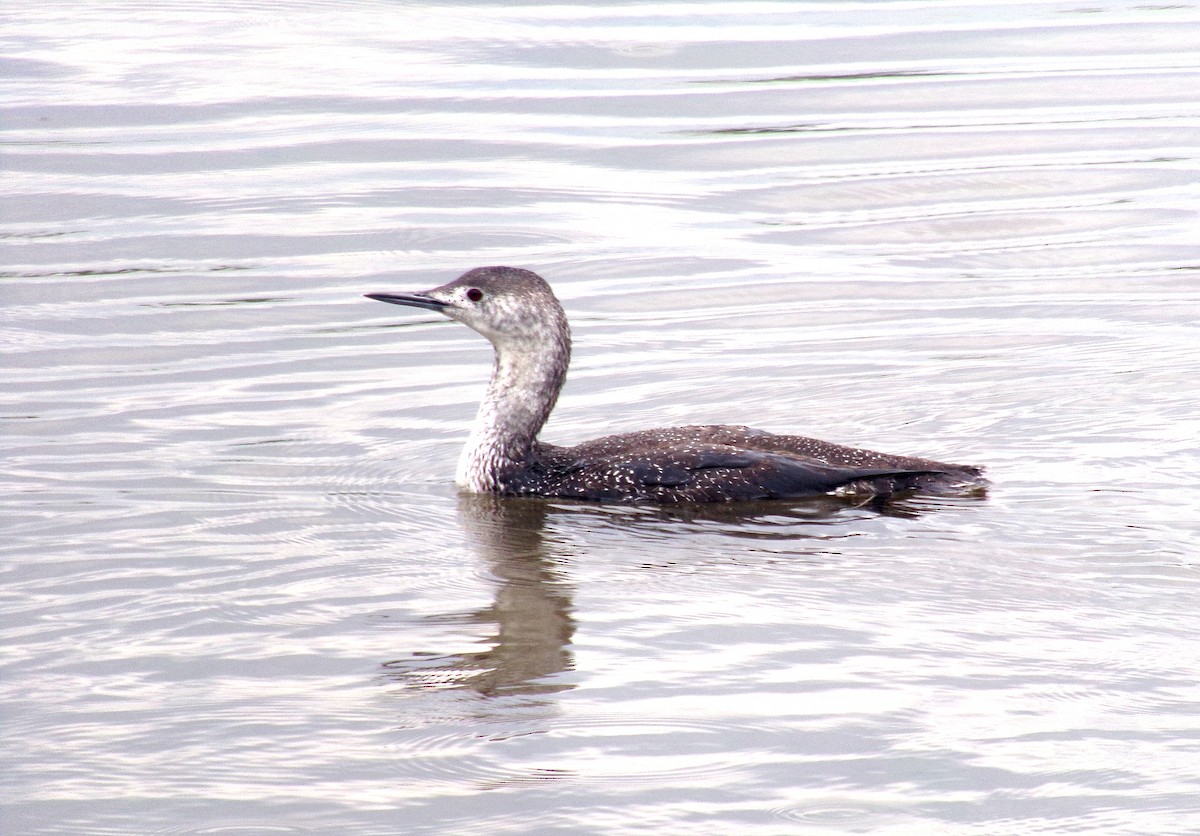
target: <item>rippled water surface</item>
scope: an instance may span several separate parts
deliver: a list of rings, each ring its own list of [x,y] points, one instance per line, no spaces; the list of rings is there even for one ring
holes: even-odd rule
[[[1200,139],[1200,11],[1195,3],[706,2],[639,5],[15,3],[0,9],[2,423],[3,833],[695,833],[1190,833],[1200,831]],[[693,422],[739,423],[987,466],[994,484],[986,498],[910,499],[881,510],[818,503],[671,510],[456,496],[453,466],[490,364],[486,342],[432,314],[364,301],[363,291],[430,288],[477,264],[532,267],[552,281],[575,325],[576,363],[546,437],[564,443],[618,430]]]

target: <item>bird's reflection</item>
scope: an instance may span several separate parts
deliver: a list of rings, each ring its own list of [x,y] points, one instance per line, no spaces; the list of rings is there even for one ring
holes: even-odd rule
[[[864,504],[828,496],[791,504],[778,502],[661,506],[570,503],[463,493],[458,498],[458,514],[465,541],[497,583],[492,605],[469,613],[437,616],[435,622],[493,626],[485,648],[458,654],[411,653],[383,664],[388,678],[411,687],[470,689],[485,697],[547,694],[575,687],[561,674],[573,668],[570,646],[575,627],[572,612],[572,588],[561,575],[542,535],[548,515],[557,515],[586,530],[615,529],[647,541],[665,537],[674,540],[717,528],[734,542],[750,540],[792,543],[796,558],[826,553],[824,546],[831,533],[865,515],[913,518],[949,505],[963,506],[978,501],[983,496],[941,499],[897,497]]]
[[[463,494],[458,497],[459,518],[466,539],[498,584],[493,604],[456,620],[496,626],[486,649],[454,655],[416,654],[384,664],[389,677],[405,683],[429,686],[450,684],[473,690],[484,696],[547,694],[575,687],[555,676],[572,668],[572,655],[569,647],[575,627],[571,614],[570,589],[546,554],[542,534],[547,504],[539,500],[517,500],[486,495]]]

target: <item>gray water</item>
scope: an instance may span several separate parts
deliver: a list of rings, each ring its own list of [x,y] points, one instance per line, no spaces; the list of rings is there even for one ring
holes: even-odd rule
[[[1200,833],[1200,139],[1200,11],[1195,3],[705,2],[644,5],[14,3],[1,8],[3,531],[1,822],[4,834],[262,833],[445,834]],[[365,301],[361,292],[431,288],[478,264],[535,268],[555,285],[575,326],[576,364],[545,438],[565,444],[612,431],[718,421],[987,466],[994,485],[985,498],[908,499],[882,511],[821,502],[682,510],[458,497],[452,470],[491,361],[483,339],[434,315]]]

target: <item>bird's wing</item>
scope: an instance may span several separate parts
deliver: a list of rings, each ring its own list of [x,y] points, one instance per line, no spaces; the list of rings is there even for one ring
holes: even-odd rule
[[[938,471],[883,468],[832,466],[821,462],[769,452],[742,449],[726,445],[697,443],[681,447],[649,448],[633,453],[628,450],[580,456],[578,447],[571,450],[570,462],[561,467],[541,471],[539,481],[552,483],[553,495],[598,500],[647,500],[659,502],[702,502],[821,496],[854,483],[868,493],[889,493],[904,487],[906,481]],[[522,493],[520,484],[512,484],[513,492]]]

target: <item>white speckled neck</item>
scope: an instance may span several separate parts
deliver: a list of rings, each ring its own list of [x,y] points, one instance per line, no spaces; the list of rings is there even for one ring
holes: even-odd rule
[[[500,489],[500,477],[506,470],[525,464],[538,435],[554,406],[565,379],[570,360],[570,336],[563,317],[547,318],[544,329],[536,338],[511,341],[493,337],[496,355],[492,375],[468,440],[459,459],[455,483],[462,489],[477,492],[491,492]]]

